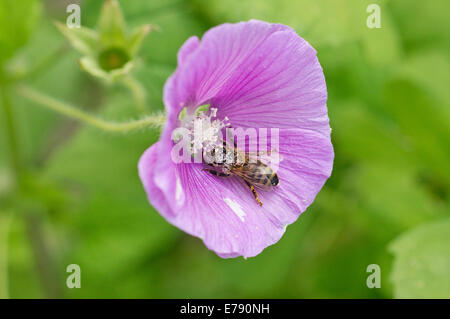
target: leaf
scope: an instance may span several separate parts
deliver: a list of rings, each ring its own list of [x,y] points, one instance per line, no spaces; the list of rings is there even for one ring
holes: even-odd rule
[[[108,82],[110,81],[110,78],[107,72],[105,71],[98,65],[97,60],[91,57],[83,57],[79,60],[81,68],[85,71],[91,74],[92,76],[100,78]]]
[[[375,161],[382,163],[403,162],[405,167],[410,164],[407,160],[408,156],[407,150],[401,137],[395,127],[392,127],[388,120],[378,115],[374,114],[374,110],[361,102],[353,100],[343,100],[345,101],[333,100],[330,109],[330,119],[333,130],[332,135],[334,142],[338,144],[340,155],[358,162],[367,162],[372,163]],[[381,148],[384,151],[380,152]]]
[[[201,240],[183,235],[182,242],[175,253],[170,256],[156,281],[160,289],[157,293],[157,298],[180,298],[184,297],[193,298],[206,298],[212,295],[224,298],[232,293],[234,297],[240,298],[273,296],[274,291],[281,285],[287,276],[295,260],[302,248],[307,246],[304,236],[307,228],[315,216],[305,212],[294,225],[289,226],[287,232],[278,243],[265,249],[260,255],[245,260],[241,258],[231,259],[220,259],[214,252],[207,250]],[[199,278],[211,278],[208,282],[199,283]]]
[[[352,190],[361,197],[362,206],[364,207],[374,220],[378,220],[382,224],[384,234],[396,235],[400,231],[406,230],[407,228],[416,226],[422,223],[445,215],[445,210],[440,202],[436,201],[430,192],[421,183],[419,179],[415,176],[414,171],[403,166],[397,162],[381,164],[374,162],[369,164],[360,164],[360,167],[353,172],[352,179]]]
[[[136,55],[141,46],[144,39],[147,35],[154,27],[151,25],[147,24],[134,29],[131,34],[128,40],[128,51],[129,51],[131,56],[132,56]]]
[[[105,0],[101,11],[98,25],[98,29],[100,36],[100,40],[102,44],[106,47],[118,46],[120,47],[126,45],[126,30],[125,21],[121,10],[117,0]]]
[[[402,121],[411,121],[412,119],[398,119],[390,113],[395,109],[400,109],[405,113],[401,116],[413,118],[418,111],[410,115],[413,101],[407,102],[408,96],[416,94],[408,90],[396,92],[402,96],[395,105],[390,106],[387,114],[377,114],[375,110],[360,102],[352,101],[333,101],[333,106],[330,110],[330,117],[333,130],[332,136],[336,152],[337,163],[345,163],[345,166],[335,166],[333,175],[339,174],[340,192],[347,196],[359,201],[363,209],[367,212],[365,219],[377,224],[383,228],[383,232],[371,231],[376,237],[387,238],[407,229],[445,214],[442,201],[435,196],[441,192],[437,187],[446,182],[441,173],[434,172],[438,170],[442,172],[446,169],[443,158],[439,161],[445,166],[435,168],[429,161],[429,157],[417,151],[409,134],[404,133]],[[421,178],[422,173],[431,174],[432,180],[436,185],[427,185]],[[423,130],[421,122],[408,125],[407,130]],[[427,105],[419,103],[421,108]],[[424,124],[428,115],[424,115]]]
[[[19,48],[25,44],[36,25],[40,16],[41,8],[41,3],[36,0],[24,0],[20,1],[10,0],[1,0],[0,3],[0,63],[10,58],[15,52]]]
[[[450,233],[450,219],[446,218],[430,223],[422,225],[407,232],[398,237],[389,245],[389,249],[394,255],[394,263],[391,278],[394,284],[394,296],[397,298],[450,298],[450,277],[447,275],[450,268],[450,247],[449,243]]]
[[[98,34],[94,31],[90,29],[86,28],[82,26],[79,28],[69,28],[65,25],[59,22],[55,22],[56,25],[61,32],[69,41],[74,48],[83,54],[88,55],[92,55],[96,54],[98,43]]]
[[[449,185],[450,177],[450,172],[448,169],[448,159],[450,155],[450,148],[448,143],[449,129],[449,119],[445,116],[449,112],[441,107],[440,103],[427,92],[421,89],[409,81],[401,79],[394,79],[387,83],[386,94],[387,103],[386,109],[395,121],[406,142],[411,153],[417,160],[421,161],[421,165],[441,178],[445,184]]]
[[[96,59],[87,56],[80,59],[80,64],[83,70],[89,73],[93,76],[101,79],[105,81],[109,84],[117,80],[121,77],[128,74],[133,66],[133,61],[128,62],[120,68],[112,70],[107,72],[101,68]]]
[[[450,90],[448,90],[448,83],[450,83],[450,62],[447,55],[441,50],[434,49],[432,50],[422,50],[415,52],[409,56],[396,68],[394,77],[410,81],[422,88],[426,90],[435,97],[439,101],[438,105],[440,110],[445,113],[444,117],[450,118]]]

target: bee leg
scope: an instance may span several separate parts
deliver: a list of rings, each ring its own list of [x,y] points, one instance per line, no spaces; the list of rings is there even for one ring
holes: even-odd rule
[[[205,168],[201,170],[206,171],[215,176],[222,177],[228,177],[232,175],[230,174],[228,174],[224,173],[209,169]]]
[[[261,206],[263,206],[263,204],[259,198],[257,193],[253,185],[252,185],[247,181],[244,182],[249,186],[249,187],[257,203]]]

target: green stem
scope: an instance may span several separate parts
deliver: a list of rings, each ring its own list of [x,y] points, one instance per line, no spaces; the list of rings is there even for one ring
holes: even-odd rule
[[[36,64],[29,69],[23,74],[21,74],[12,79],[16,82],[25,78],[30,79],[35,78],[40,75],[44,72],[49,70],[51,67],[55,66],[60,59],[64,57],[66,52],[68,52],[69,46],[65,44],[63,44],[48,55],[42,59]]]
[[[150,127],[162,127],[165,120],[165,116],[161,114],[158,114],[150,116],[146,116],[138,120],[127,122],[114,122],[106,121],[93,115],[83,111],[73,106],[46,95],[24,85],[17,87],[19,93],[26,98],[36,103],[49,109],[67,116],[81,121],[102,130],[110,132],[128,132],[134,130]]]
[[[20,175],[20,160],[19,151],[17,145],[17,139],[16,132],[14,128],[14,123],[12,110],[8,90],[4,83],[0,83],[1,104],[3,109],[5,120],[5,125],[6,133],[8,140],[10,151],[10,155],[11,167],[14,174],[14,180],[17,181]]]
[[[0,299],[9,299],[9,286],[8,265],[8,255],[9,233],[11,220],[11,216],[8,214],[0,215]]]
[[[131,92],[136,103],[137,108],[140,113],[144,112],[146,108],[145,104],[146,94],[145,90],[141,83],[133,77],[129,75],[122,78],[122,82]]]
[[[26,214],[25,219],[26,230],[34,256],[35,264],[45,291],[47,298],[61,298],[63,295],[62,286],[58,270],[55,266],[54,260],[45,238],[43,227],[43,222],[39,212],[33,212]]]

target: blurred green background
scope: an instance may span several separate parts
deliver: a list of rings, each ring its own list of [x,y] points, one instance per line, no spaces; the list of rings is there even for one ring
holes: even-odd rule
[[[148,113],[163,110],[162,89],[166,79],[175,70],[178,47],[191,35],[201,36],[207,29],[220,23],[241,21],[253,18],[290,25],[317,49],[328,86],[328,105],[335,155],[333,174],[308,210],[290,227],[279,242],[253,259],[221,259],[205,248],[200,240],[189,236],[168,224],[149,204],[137,174],[137,161],[144,150],[159,138],[155,129],[125,134],[108,134],[51,112],[20,96],[5,74],[14,75],[28,74],[20,82],[110,120],[127,120],[139,116],[129,92],[120,85],[107,86],[81,70],[77,61],[80,54],[71,49],[52,21],[66,22],[66,5],[78,1],[0,0],[0,82],[2,103],[10,106],[10,114],[0,108],[0,298],[62,298],[391,298],[450,297],[449,131],[450,35],[450,2],[443,0],[424,1],[294,0],[177,0],[119,1],[129,27],[150,23],[159,26],[160,31],[149,33],[140,51],[140,62],[131,72],[145,87]],[[103,1],[80,1],[82,25],[95,27]],[[81,266],[81,289],[67,289],[66,284],[66,267],[69,263]],[[366,8],[371,2],[381,5],[381,29],[368,29]],[[368,289],[366,266],[377,263],[381,268],[381,289]],[[15,131],[20,176],[16,179],[11,168],[11,147],[9,127]]]

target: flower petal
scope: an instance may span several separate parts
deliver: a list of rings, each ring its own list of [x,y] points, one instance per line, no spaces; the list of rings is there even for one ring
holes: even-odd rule
[[[155,169],[154,169],[158,159],[158,148],[161,143],[157,142],[147,149],[141,157],[138,164],[138,168],[139,176],[143,184],[145,190],[148,195],[149,202],[151,203],[153,207],[159,211],[163,216],[167,216],[171,214],[171,209],[167,202],[165,196],[160,188],[153,182],[154,178]]]
[[[177,113],[184,106],[200,105],[212,98],[218,93],[222,86],[231,76],[236,69],[240,68],[241,64],[252,55],[257,48],[273,33],[282,30],[291,30],[287,26],[267,23],[260,21],[253,20],[249,22],[243,22],[235,24],[224,24],[214,28],[205,33],[200,44],[190,56],[179,64],[175,75],[168,84],[172,87],[172,96],[170,105],[166,105],[166,109],[174,109]],[[183,49],[190,46],[194,41],[191,37],[183,47]]]
[[[329,123],[326,104],[327,96],[326,86],[322,68],[319,63],[314,49],[294,32],[290,30],[271,34],[245,62],[236,70],[211,102],[211,106],[218,108],[218,117],[228,117],[233,126],[239,127],[294,128],[298,127],[311,129],[323,132],[325,134],[329,134]]]
[[[199,37],[193,36],[186,40],[185,42],[178,52],[178,65],[182,65],[191,54],[192,53],[199,47],[200,42],[198,38]]]

